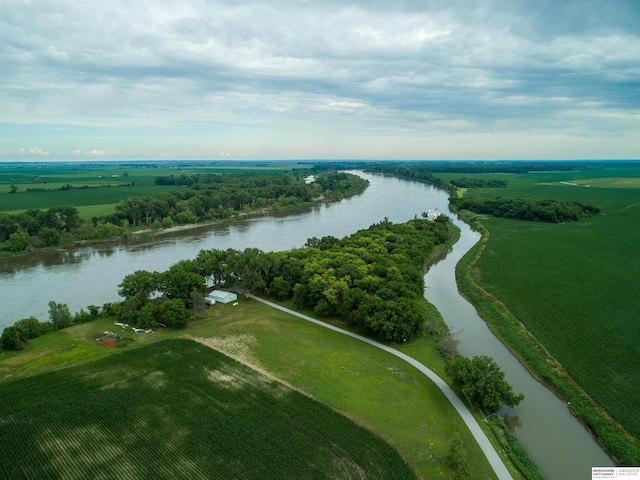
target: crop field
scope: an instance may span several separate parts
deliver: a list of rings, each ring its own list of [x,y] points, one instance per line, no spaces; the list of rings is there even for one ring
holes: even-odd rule
[[[600,215],[576,223],[558,224],[537,223],[489,217],[480,219],[490,234],[485,250],[475,266],[474,277],[485,289],[503,301],[583,388],[635,437],[640,439],[640,330],[638,326],[640,306],[640,259],[638,244],[640,237],[640,189],[631,187],[640,181],[640,169],[602,170],[580,172],[550,172],[500,176],[509,180],[508,188],[468,190],[465,195],[481,197],[509,197],[568,200],[589,203],[601,208]]]
[[[487,461],[460,418],[437,387],[416,370],[401,360],[368,345],[300,320],[251,300],[240,299],[239,306],[221,305],[208,309],[184,330],[162,330],[153,335],[133,335],[134,345],[126,348],[105,349],[96,344],[95,336],[105,330],[113,328],[113,319],[104,319],[75,326],[30,340],[28,350],[0,354],[0,398],[7,382],[21,379],[29,385],[34,376],[68,367],[87,360],[121,355],[130,349],[143,348],[148,344],[187,335],[207,344],[232,357],[270,374],[307,393],[332,409],[344,413],[382,438],[398,451],[406,463],[422,478],[448,478],[449,474],[443,462],[454,435],[459,434],[467,450],[470,466],[477,479],[495,478]],[[399,348],[443,375],[443,363],[432,341],[425,338]],[[513,472],[514,478],[521,478],[517,472]]]
[[[106,205],[110,207],[108,213],[113,213],[115,205],[121,200],[137,196],[157,196],[164,192],[179,190],[184,187],[147,185],[131,186],[124,186],[83,188],[79,189],[27,192],[12,194],[0,194],[0,211],[10,212],[35,208],[47,209],[52,207],[61,205],[79,207],[99,206]]]
[[[95,165],[91,164],[0,164],[0,212],[16,212],[28,209],[46,209],[56,206],[65,205],[78,207],[83,217],[87,218],[113,213],[113,206],[121,200],[136,196],[157,196],[166,191],[179,190],[185,187],[154,185],[157,176],[170,176],[191,175],[197,173],[237,173],[250,172],[273,173],[290,170],[295,166],[291,164],[248,164],[239,166],[223,165],[208,166],[192,164],[180,164],[176,166],[116,163]],[[13,187],[17,189],[15,193],[9,193]],[[98,205],[96,209],[86,208]],[[60,189],[72,187],[66,190]]]
[[[276,478],[381,478],[408,479],[416,477],[396,451],[380,438],[320,403],[256,372],[212,349],[189,340],[167,340],[74,367],[38,376],[33,381],[19,380],[3,384],[0,394],[0,432],[3,439],[0,449],[0,475],[4,478],[240,478],[253,479]]]

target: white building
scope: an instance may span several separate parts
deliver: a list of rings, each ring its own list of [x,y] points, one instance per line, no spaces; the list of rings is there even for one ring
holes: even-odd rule
[[[438,209],[429,209],[427,213],[427,219],[431,221],[433,221],[437,219],[441,214]]]
[[[213,304],[217,302],[224,303],[228,303],[237,300],[237,295],[236,293],[220,290],[213,290],[208,296],[205,300],[209,304]],[[209,303],[212,299],[214,303]]]

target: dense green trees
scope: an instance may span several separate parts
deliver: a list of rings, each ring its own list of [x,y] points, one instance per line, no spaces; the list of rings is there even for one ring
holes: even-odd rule
[[[143,270],[138,270],[126,276],[118,286],[119,290],[118,291],[119,295],[125,298],[136,298],[141,305],[145,304],[149,301],[151,294],[157,291],[160,286],[160,274],[157,272],[150,272]]]
[[[435,246],[446,241],[449,235],[448,218],[441,215],[436,221],[416,218],[401,224],[394,224],[387,219],[341,240],[334,237],[310,238],[305,247],[282,252],[264,252],[256,248],[217,250],[202,250],[195,259],[179,261],[164,272],[136,271],[125,276],[118,286],[118,293],[124,298],[122,302],[104,305],[104,315],[116,315],[120,321],[136,326],[153,327],[159,322],[172,327],[184,326],[191,315],[186,307],[193,306],[205,292],[208,285],[223,288],[238,286],[244,290],[269,293],[281,299],[291,298],[298,307],[313,309],[318,316],[341,318],[363,331],[384,341],[404,342],[414,339],[424,331],[429,311],[423,296],[423,276],[424,266]],[[97,311],[79,312],[74,319],[66,305],[50,302],[51,329],[57,330],[90,319]],[[14,331],[9,329],[6,342],[11,344]]]
[[[598,214],[600,209],[591,205],[578,202],[547,200],[501,198],[483,199],[477,198],[464,197],[450,199],[451,204],[460,209],[469,210],[475,213],[492,215],[497,217],[501,217],[532,221],[539,221],[553,223],[576,221]]]
[[[270,253],[251,248],[240,251],[234,249],[201,251],[188,267],[217,287],[228,287],[238,285],[246,290],[264,291],[282,299],[292,298],[298,308],[312,308],[318,316],[337,316],[382,340],[402,342],[413,339],[423,331],[428,308],[423,297],[423,268],[435,245],[442,243],[448,238],[447,218],[443,217],[434,223],[420,218],[397,225],[385,220],[342,240],[332,237],[310,238],[304,247],[285,252]]]
[[[75,207],[67,206],[53,207],[47,210],[30,209],[18,214],[12,214],[0,213],[0,250],[19,253],[33,248],[46,247],[54,247],[63,243],[63,238],[68,241],[106,239],[125,236],[126,232],[124,227],[96,218],[92,221],[81,219],[78,211]],[[112,220],[119,222],[118,218]]]
[[[176,299],[180,300],[185,304],[189,304],[191,297],[193,291],[204,292],[206,288],[205,279],[200,275],[191,270],[191,262],[183,261],[175,264],[160,275],[159,291],[170,300]]]
[[[471,359],[459,356],[447,363],[445,371],[455,385],[460,388],[474,405],[486,414],[496,413],[503,405],[513,407],[519,404],[525,397],[521,394],[514,394],[512,388],[504,378],[504,373],[491,357],[484,356],[475,356]]]
[[[464,178],[450,180],[449,183],[457,187],[462,188],[503,188],[507,186],[508,181],[501,179],[487,179],[473,178],[473,179],[462,177]]]
[[[341,240],[334,237],[310,238],[305,247],[283,252],[264,252],[256,248],[217,250],[201,250],[195,259],[179,261],[163,273],[138,271],[126,276],[119,286],[119,292],[125,299],[120,306],[119,318],[131,324],[149,324],[162,316],[161,310],[168,300],[180,300],[184,306],[192,306],[194,293],[201,296],[205,288],[205,282],[217,288],[228,288],[238,286],[246,291],[267,292],[281,299],[291,298],[299,308],[312,308],[317,315],[339,317],[362,330],[382,340],[400,342],[412,340],[425,330],[428,307],[423,297],[423,268],[434,247],[448,239],[448,218],[442,217],[434,222],[416,218],[402,224],[394,224],[386,219],[379,223]],[[158,294],[154,300],[149,299],[154,291]]]
[[[31,209],[18,214],[0,213],[0,251],[23,252],[31,248],[50,247],[77,241],[99,240],[126,237],[128,227],[166,228],[177,225],[211,221],[230,218],[251,210],[265,210],[276,211],[320,198],[334,200],[360,193],[367,187],[367,181],[355,175],[343,173],[330,172],[321,174],[314,183],[306,184],[304,179],[308,172],[295,171],[278,174],[245,173],[241,174],[203,174],[175,177],[158,177],[155,182],[160,185],[189,185],[188,189],[163,193],[155,197],[150,196],[132,197],[117,203],[113,214],[88,220],[81,219],[78,210],[71,206],[59,206],[45,210]]]
[[[51,301],[49,304],[49,315],[50,321],[41,322],[36,318],[32,316],[18,321],[11,326],[5,328],[0,339],[0,348],[3,350],[21,350],[26,347],[27,341],[45,334],[53,330],[57,330],[65,328],[74,324],[82,323],[99,318],[100,312],[100,308],[93,305],[88,306],[87,311],[81,310],[74,315],[70,311],[67,305]]]
[[[443,243],[448,237],[447,218],[443,217],[436,222],[420,219],[415,219],[402,224],[394,224],[386,219],[379,223],[338,241],[335,237],[309,238],[305,248],[280,253],[280,260],[268,276],[266,291],[281,299],[291,298],[299,308],[312,308],[318,316],[336,316],[381,340],[402,342],[414,339],[423,331],[428,313],[428,308],[423,296],[423,266],[436,245]]]
[[[194,304],[194,297],[204,293],[206,286],[204,277],[195,271],[197,265],[196,261],[181,261],[171,266],[167,271],[161,273],[138,270],[126,276],[118,286],[118,294],[125,298],[115,313],[121,321],[145,328],[154,328],[159,322],[171,327],[180,327],[186,324],[190,316],[186,306]]]
[[[14,326],[9,326],[4,329],[0,338],[0,346],[3,350],[7,351],[12,350],[23,350],[25,343],[21,336],[19,330]]]

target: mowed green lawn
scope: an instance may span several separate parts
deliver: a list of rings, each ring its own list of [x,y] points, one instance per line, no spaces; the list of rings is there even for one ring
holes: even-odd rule
[[[485,251],[475,265],[476,280],[488,291],[504,302],[508,307],[592,397],[636,437],[640,438],[640,292],[640,189],[627,187],[640,179],[640,169],[603,170],[581,172],[552,172],[502,176],[510,181],[508,188],[468,190],[465,195],[488,197],[494,196],[569,200],[592,204],[603,209],[600,215],[578,223],[558,224],[534,223],[490,217],[480,220],[490,233]],[[579,183],[590,187],[571,185],[567,183]],[[614,188],[622,184],[626,188]]]
[[[437,388],[421,374],[399,359],[363,343],[303,321],[253,301],[241,299],[238,306],[220,305],[207,309],[206,315],[189,325],[186,330],[172,331],[162,329],[156,334],[131,335],[136,341],[135,345],[121,349],[104,349],[96,344],[95,335],[107,329],[119,329],[109,319],[76,326],[30,341],[30,351],[0,355],[0,393],[5,381],[35,375],[75,364],[84,360],[114,356],[140,345],[150,344],[164,339],[185,336],[198,339],[242,361],[250,364],[309,394],[321,402],[353,419],[390,443],[421,478],[448,478],[449,474],[442,462],[457,431],[461,436],[469,455],[469,463],[476,479],[495,478],[484,456],[457,414]],[[443,365],[431,341],[424,339],[402,348],[423,362],[441,371]],[[128,436],[135,437],[136,423],[132,421]],[[164,402],[173,401],[173,397],[164,395]],[[135,362],[131,362],[131,371],[135,373]],[[335,478],[347,478],[340,474]],[[115,382],[113,388],[120,388]]]
[[[4,384],[0,396],[0,433],[3,439],[0,449],[0,477],[15,478],[221,478],[266,479],[361,478],[363,471],[368,478],[391,479],[411,479],[416,477],[397,452],[379,437],[317,401],[259,373],[212,349],[190,340],[166,340],[66,369]]]

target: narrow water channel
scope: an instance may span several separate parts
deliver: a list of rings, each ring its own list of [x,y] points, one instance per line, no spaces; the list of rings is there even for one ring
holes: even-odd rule
[[[194,258],[201,249],[219,249],[256,247],[270,252],[302,246],[309,237],[335,236],[339,238],[379,222],[386,217],[393,222],[404,222],[433,207],[448,212],[448,193],[425,184],[358,172],[372,183],[366,192],[353,198],[332,204],[313,207],[309,211],[281,218],[272,217],[241,220],[134,241],[0,259],[0,330],[18,320],[32,315],[42,320],[48,319],[48,301],[67,303],[73,312],[92,304],[99,305],[118,299],[117,286],[126,275],[140,269],[163,271],[179,260]],[[495,358],[516,391],[522,391],[527,399],[515,409],[501,412],[508,415],[510,427],[532,457],[550,479],[589,479],[591,465],[611,465],[610,460],[586,431],[569,413],[565,405],[535,380],[491,333],[472,307],[458,293],[455,281],[455,265],[461,257],[479,238],[466,225],[455,217],[454,221],[462,232],[462,237],[445,259],[433,266],[426,275],[426,298],[439,309],[450,328],[460,340],[459,349],[466,356],[485,354]]]
[[[461,237],[446,257],[431,267],[425,276],[425,296],[441,313],[450,330],[459,341],[458,351],[466,357],[485,355],[492,357],[505,373],[505,378],[513,387],[515,392],[522,392],[526,398],[517,408],[503,408],[500,412],[509,428],[543,472],[549,479],[576,480],[591,478],[591,466],[613,466],[612,461],[586,430],[570,413],[567,405],[533,378],[515,357],[492,333],[471,304],[458,293],[455,275],[455,268],[460,259],[479,241],[480,235],[470,229],[468,225],[456,218],[454,222],[461,230]]]

